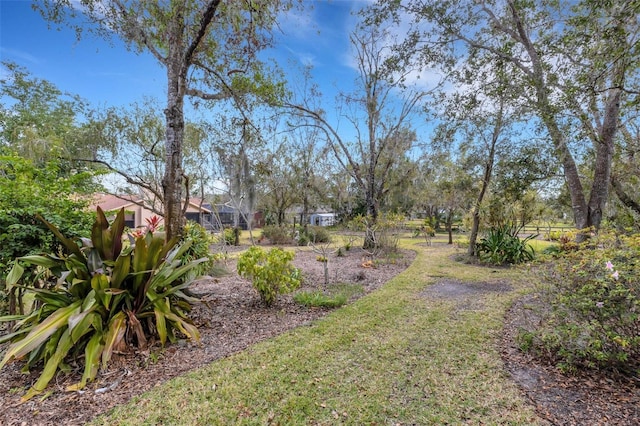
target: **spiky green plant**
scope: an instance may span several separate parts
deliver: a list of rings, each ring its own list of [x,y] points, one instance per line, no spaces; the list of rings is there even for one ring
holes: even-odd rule
[[[136,238],[130,237],[131,244],[123,248],[124,210],[119,212],[110,225],[102,210],[98,208],[90,239],[83,239],[80,244],[63,236],[56,227],[40,218],[62,243],[66,253],[19,257],[7,279],[8,287],[18,286],[34,293],[35,302],[32,310],[24,315],[1,317],[0,321],[11,321],[16,323],[10,332],[0,338],[0,343],[12,341],[0,363],[0,369],[11,361],[25,359],[26,367],[31,368],[42,362],[44,367],[37,381],[22,398],[26,400],[43,391],[68,357],[79,358],[84,353],[84,373],[79,383],[69,387],[69,391],[80,389],[96,377],[100,363],[105,368],[115,350],[121,351],[133,346],[144,349],[150,336],[157,336],[162,344],[176,340],[176,329],[188,338],[199,340],[199,332],[187,316],[194,299],[187,296],[182,291],[191,284],[187,274],[205,259],[199,259],[182,265],[181,257],[189,247],[189,242],[178,246],[175,240],[167,242],[149,232]],[[37,266],[40,271],[34,282],[20,282],[28,265]]]
[[[529,241],[537,237],[537,235],[531,235],[523,239],[518,238],[518,229],[508,225],[491,228],[487,233],[477,244],[477,250],[481,261],[488,263],[497,265],[510,264],[517,264],[533,260],[535,257],[535,252]]]

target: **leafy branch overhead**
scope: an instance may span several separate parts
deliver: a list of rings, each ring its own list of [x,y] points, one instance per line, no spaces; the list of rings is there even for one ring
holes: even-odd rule
[[[167,93],[165,112],[165,165],[162,183],[165,221],[167,238],[183,235],[182,213],[183,193],[187,178],[183,169],[183,155],[185,131],[184,100],[190,95],[208,102],[232,100],[237,108],[244,109],[250,93],[254,93],[258,98],[275,98],[283,93],[283,85],[271,77],[277,75],[259,57],[259,52],[273,44],[271,31],[276,22],[276,15],[291,8],[291,1],[274,0],[259,2],[231,1],[216,0],[187,2],[172,1],[159,3],[155,2],[114,0],[106,3],[98,0],[83,1],[79,7],[69,0],[53,0],[36,4],[46,20],[57,24],[74,26],[79,14],[86,17],[92,26],[75,25],[79,37],[86,29],[106,38],[118,37],[137,52],[148,51],[166,69]]]

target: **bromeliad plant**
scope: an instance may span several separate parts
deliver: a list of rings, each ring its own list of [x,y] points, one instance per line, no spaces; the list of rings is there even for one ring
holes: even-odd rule
[[[81,246],[74,241],[63,236],[55,226],[40,218],[55,235],[65,248],[66,254],[35,255],[22,257],[17,260],[7,279],[7,285],[20,287],[34,293],[34,306],[29,313],[0,318],[4,322],[15,322],[13,329],[6,335],[0,337],[0,343],[12,341],[0,363],[0,369],[13,360],[25,359],[27,369],[44,362],[44,367],[37,381],[22,398],[26,400],[43,391],[56,372],[63,369],[67,358],[79,358],[84,353],[84,372],[79,382],[67,390],[79,390],[96,377],[100,364],[105,367],[115,351],[122,351],[133,346],[145,349],[149,338],[157,336],[162,344],[176,340],[176,330],[191,339],[199,340],[199,332],[187,316],[195,300],[182,292],[193,282],[186,278],[191,270],[207,259],[200,259],[183,264],[181,257],[189,247],[189,242],[179,245],[174,241],[167,242],[149,232],[134,239],[130,236],[131,244],[123,248],[124,210],[119,211],[111,226],[99,207],[90,240],[83,238]],[[39,272],[33,283],[21,282],[27,265],[36,266]]]

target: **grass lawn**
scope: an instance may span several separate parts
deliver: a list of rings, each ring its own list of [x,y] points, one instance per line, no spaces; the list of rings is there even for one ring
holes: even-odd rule
[[[525,289],[518,270],[484,268],[456,263],[450,257],[456,250],[448,247],[416,245],[421,239],[407,240],[401,243],[418,251],[417,258],[411,267],[377,291],[307,327],[300,328],[254,346],[250,349],[168,382],[95,420],[93,424],[114,425],[265,425],[269,424],[288,425],[349,425],[536,424],[536,416],[503,370],[496,343],[501,333],[503,315],[511,300]],[[490,282],[512,279],[513,291],[482,294],[482,308],[475,310],[457,310],[455,301],[428,297],[424,289],[444,278]]]

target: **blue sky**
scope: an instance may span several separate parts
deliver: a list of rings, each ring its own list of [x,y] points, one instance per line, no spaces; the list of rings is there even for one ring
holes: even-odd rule
[[[94,107],[115,106],[125,106],[149,96],[164,101],[166,81],[163,69],[150,54],[137,54],[126,49],[123,43],[117,40],[109,42],[88,34],[78,42],[74,31],[69,28],[50,28],[38,12],[32,11],[30,0],[0,0],[0,60],[16,62],[27,69],[33,76],[50,81],[60,89],[87,99]],[[349,49],[348,34],[353,27],[354,19],[350,14],[351,9],[365,5],[364,1],[333,0],[329,1],[305,1],[305,10],[288,14],[280,24],[285,34],[281,35],[282,40],[274,54],[282,65],[286,67],[286,59],[314,66],[314,75],[323,93],[332,99],[337,87],[348,91],[355,77],[354,69],[349,66]]]

